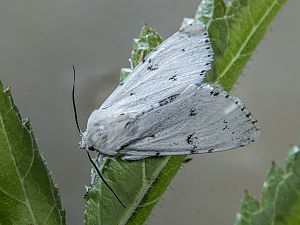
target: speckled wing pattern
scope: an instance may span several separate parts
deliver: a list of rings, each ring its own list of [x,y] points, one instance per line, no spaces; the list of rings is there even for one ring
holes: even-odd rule
[[[190,25],[176,33],[166,40],[145,58],[108,98],[99,109],[90,116],[87,130],[85,134],[88,145],[103,147],[98,149],[100,153],[111,155],[122,155],[125,160],[136,160],[152,156],[169,155],[179,155],[220,151],[243,146],[255,140],[259,134],[259,130],[254,119],[249,111],[239,99],[204,82],[204,73],[210,69],[210,64],[213,58],[213,54],[208,35],[202,25]],[[106,135],[96,133],[97,125],[108,123]],[[108,115],[105,120],[101,119],[102,115]]]
[[[213,58],[213,54],[207,33],[201,25],[191,25],[177,32],[166,40],[147,56],[119,86],[108,98],[99,109],[104,109],[111,106],[111,110],[134,111],[138,112],[147,111],[153,105],[163,99],[174,94],[180,94],[189,84],[200,83],[203,81],[205,72],[210,68],[210,64]]]
[[[124,159],[139,159],[144,157],[166,155],[177,155],[207,153],[226,150],[244,146],[254,141],[257,137],[259,133],[259,129],[256,125],[257,122],[245,106],[239,99],[223,91],[216,91],[209,85],[202,85],[190,84],[179,96],[174,96],[172,100],[165,101],[163,106],[154,108],[146,114],[139,117],[128,129],[136,129],[138,133],[146,135],[130,142],[120,150],[119,154],[124,155]]]

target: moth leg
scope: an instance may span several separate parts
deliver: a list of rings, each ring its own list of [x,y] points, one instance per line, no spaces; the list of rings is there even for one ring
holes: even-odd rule
[[[138,160],[145,159],[151,156],[139,155],[126,155],[121,158],[124,160]]]
[[[102,161],[103,161],[104,157],[104,155],[99,152],[98,153],[98,154],[96,158],[95,159],[95,163],[98,169],[100,169]],[[96,178],[97,172],[93,169],[92,168],[91,179],[91,184],[94,184],[96,182]]]
[[[134,68],[133,63],[130,57],[128,60],[130,65],[130,69],[133,70]]]
[[[123,160],[133,160],[131,161],[135,160],[139,160],[144,159],[152,156],[139,155],[141,156],[135,155],[125,155],[127,156],[123,156],[122,159]]]
[[[159,156],[159,154],[157,152],[153,151],[127,151],[123,152],[120,152],[121,156],[122,154],[122,159],[125,160],[139,160],[154,156]]]
[[[95,162],[98,168],[100,168],[101,164],[101,162],[104,158],[104,155],[99,152],[98,153],[97,157],[95,161]]]

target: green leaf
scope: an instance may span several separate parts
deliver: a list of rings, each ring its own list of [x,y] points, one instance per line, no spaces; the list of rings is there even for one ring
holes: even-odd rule
[[[289,150],[286,162],[286,170],[284,171],[274,163],[273,163],[263,186],[260,203],[248,194],[247,193],[242,201],[241,211],[237,216],[235,225],[293,225],[300,224],[300,151],[299,146],[292,146]],[[256,201],[256,207],[243,207],[251,204]]]
[[[35,138],[28,120],[22,121],[21,117],[14,103],[9,89],[4,90],[1,81],[0,84],[0,173],[0,224],[11,225],[9,224],[24,225],[50,224],[52,225],[65,224],[65,214],[61,206],[58,189],[53,183],[43,159],[39,154]]]
[[[100,224],[126,224],[127,220],[132,220],[132,215],[138,208],[144,211],[148,209],[150,214],[152,208],[158,200],[160,196],[167,186],[170,180],[177,172],[178,168],[169,165],[169,161],[170,157],[163,157],[148,159],[137,161],[124,161],[117,158],[106,157],[101,163],[100,170],[111,187],[126,206],[125,210],[104,184],[98,180],[91,187],[86,197],[86,205],[84,217],[85,223],[89,225]],[[134,40],[133,48],[131,56],[132,63],[136,66],[140,60],[156,47],[161,41],[161,37],[153,29],[146,25],[144,25],[141,30],[139,38]],[[124,67],[121,71],[121,75],[126,76],[126,71],[131,70]],[[160,181],[159,189],[153,189],[150,187]],[[160,175],[162,169],[170,167],[168,171],[162,175]],[[149,189],[154,193],[149,196]],[[174,157],[175,159],[184,157]],[[159,175],[161,179],[156,179]],[[162,176],[166,177],[164,180]],[[143,215],[148,215],[144,213]],[[145,220],[146,218],[141,219]]]
[[[158,33],[153,29],[147,25],[145,24],[141,29],[139,37],[140,38],[134,39],[133,45],[133,49],[131,53],[131,57],[132,67],[136,67],[141,60],[148,54],[153,50],[154,50],[156,46],[162,42],[162,39]],[[120,81],[121,81],[133,70],[130,68],[121,68],[120,75]]]
[[[152,209],[180,167],[186,156],[178,156],[174,157],[166,157],[154,158],[133,162],[127,162],[120,159],[106,158],[101,166],[102,172],[107,179],[109,183],[126,206],[125,210],[120,204],[102,183],[101,181],[97,181],[91,188],[87,195],[86,201],[85,218],[85,225],[91,225],[100,224],[111,225],[121,224],[132,225],[143,224],[149,215]],[[182,27],[189,23],[201,23],[207,26],[214,51],[214,61],[212,65],[212,70],[206,74],[206,81],[220,83],[227,91],[231,88],[251,54],[263,36],[267,27],[276,13],[278,12],[283,1],[267,0],[263,1],[259,0],[232,0],[228,6],[221,0],[204,0],[200,5],[196,13],[195,18],[189,19],[184,19]],[[161,41],[159,35],[146,25],[142,29],[139,39],[135,39],[131,59],[134,66]],[[121,73],[124,78],[127,74],[123,69]]]
[[[198,22],[208,25],[207,26],[214,52],[214,60],[212,64],[212,68],[206,75],[206,82],[216,82],[222,85],[225,90],[230,90],[245,66],[255,48],[264,35],[266,30],[274,17],[280,9],[282,5],[287,0],[234,0],[230,1],[227,7],[222,0],[206,0],[201,3],[194,19],[185,19],[183,23]]]
[[[159,34],[150,27],[149,26],[145,24],[141,29],[141,31],[138,39],[134,39],[133,48],[131,55],[131,59],[132,61],[133,67],[137,66],[140,61],[147,55],[152,51],[154,50],[156,46],[162,42],[162,39]]]

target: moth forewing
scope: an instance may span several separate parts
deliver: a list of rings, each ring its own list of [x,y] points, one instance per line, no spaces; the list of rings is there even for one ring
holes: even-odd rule
[[[204,83],[204,75],[210,68],[213,54],[208,35],[202,25],[194,24],[180,30],[162,43],[143,60],[113,92],[97,111],[96,109],[89,118],[86,132],[84,132],[81,143],[83,147],[92,147],[102,154],[109,155],[120,155],[127,160],[136,160],[153,156],[168,155],[179,155],[201,153],[226,150],[243,146],[253,141],[257,138],[259,131],[254,118],[239,99],[225,92]]]

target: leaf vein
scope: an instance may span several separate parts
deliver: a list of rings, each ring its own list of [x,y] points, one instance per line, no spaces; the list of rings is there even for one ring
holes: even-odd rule
[[[23,178],[23,180],[26,178],[30,171],[33,165],[33,164],[35,157],[35,151],[38,149],[34,148],[32,152],[33,154],[29,167],[25,174]]]
[[[48,222],[50,215],[55,207],[57,205],[54,203],[49,212],[45,218],[45,220],[43,224],[46,225],[48,224],[45,222]]]
[[[33,223],[34,225],[38,225],[38,224],[35,217],[29,201],[25,187],[19,170],[16,163],[15,159],[12,152],[12,148],[7,134],[4,122],[2,116],[0,116],[0,122],[3,128],[4,137],[5,137],[8,147],[8,148],[10,152],[11,158],[15,167],[17,175],[19,179],[21,185],[25,200],[26,200],[25,205],[26,205],[30,215]]]
[[[18,202],[22,203],[22,204],[26,205],[26,203],[19,199],[18,199],[11,194],[7,192],[1,188],[0,189],[1,193],[2,192],[9,197],[17,201]]]
[[[273,9],[277,4],[276,0],[275,2],[272,3],[272,4],[264,14],[258,22],[257,25],[255,25],[248,36],[244,42],[241,46],[236,55],[227,66],[220,75],[219,74],[218,80],[221,80],[229,70],[235,63],[239,58],[242,52],[245,48],[252,37],[255,33],[256,31],[263,22],[266,17],[271,13]]]

